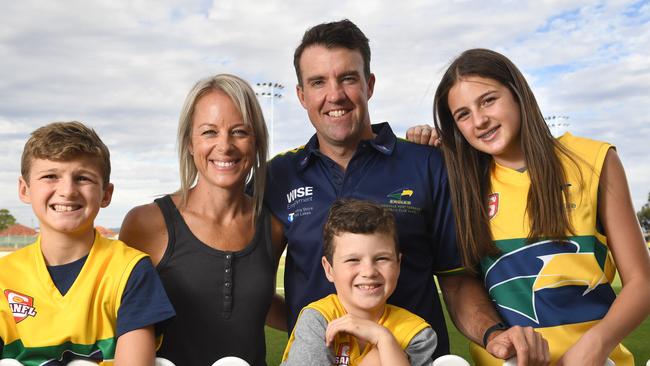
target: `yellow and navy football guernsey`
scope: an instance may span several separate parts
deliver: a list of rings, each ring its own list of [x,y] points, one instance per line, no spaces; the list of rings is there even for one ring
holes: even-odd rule
[[[607,143],[576,137],[568,133],[559,138],[559,142],[571,151],[578,168],[565,155],[560,155],[565,172],[570,193],[570,202],[566,202],[575,234],[566,242],[541,239],[532,243],[526,243],[530,227],[526,209],[530,179],[527,172],[520,172],[495,164],[491,176],[491,193],[489,199],[490,228],[496,245],[501,251],[500,255],[482,259],[481,269],[490,297],[495,303],[503,319],[510,325],[531,326],[541,333],[549,343],[553,364],[557,361],[584,333],[605,316],[615,298],[611,283],[616,271],[607,243],[607,239],[598,229],[597,211],[599,178],[606,154],[612,146]],[[492,359],[482,347],[472,343],[471,352],[476,362],[481,365],[501,365],[503,361]],[[617,366],[633,364],[632,355],[620,344],[610,356]]]
[[[345,172],[333,161],[320,152],[316,135],[304,146],[274,157],[269,164],[264,202],[283,224],[288,243],[285,273],[285,297],[288,308],[288,329],[293,329],[297,316],[304,306],[335,292],[334,286],[327,280],[321,267],[322,245],[322,230],[331,204],[338,198],[352,198],[376,202],[391,210],[395,217],[402,254],[401,271],[396,289],[387,302],[406,309],[425,319],[439,336],[436,357],[449,352],[448,337],[434,276],[452,274],[462,269],[456,245],[455,227],[449,195],[446,170],[440,152],[436,149],[397,139],[387,122],[372,126],[375,139],[360,142]]]
[[[377,323],[385,327],[392,333],[400,347],[405,350],[413,338],[424,329],[430,327],[425,320],[403,308],[387,304],[383,314]],[[355,366],[359,364],[368,352],[372,349],[372,345],[368,344],[362,349],[360,347],[355,337],[346,333],[340,332],[335,337],[332,348],[335,354],[335,365],[344,365]],[[332,294],[308,305],[305,309],[313,309],[319,312],[325,319],[328,323],[347,314],[347,312],[341,303],[337,294]],[[291,348],[295,339],[295,335],[293,331],[292,332],[284,352],[282,360],[287,360]]]
[[[103,365],[112,365],[118,337],[127,331],[158,323],[171,318],[174,313],[153,267],[145,254],[127,246],[121,241],[107,239],[95,232],[94,243],[71,287],[62,296],[60,284],[54,282],[41,252],[40,235],[35,243],[0,259],[0,288],[3,297],[4,311],[12,315],[13,324],[0,326],[9,328],[9,334],[4,340],[3,358],[15,358],[26,366],[39,365],[58,365],[77,358],[93,360]],[[128,300],[124,296],[126,288],[147,289],[133,305],[132,297],[128,297],[130,306],[128,310],[131,314],[125,314],[122,304]],[[131,279],[137,268],[146,268],[140,263],[147,263],[153,276],[146,275]],[[118,317],[130,318],[131,327],[120,331]],[[134,312],[142,312],[143,320]],[[144,303],[150,306],[136,308]],[[139,321],[145,324],[133,325]]]

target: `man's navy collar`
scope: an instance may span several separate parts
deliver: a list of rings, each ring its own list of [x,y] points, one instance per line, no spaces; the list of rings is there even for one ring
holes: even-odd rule
[[[395,147],[397,139],[387,121],[382,123],[371,125],[372,131],[376,135],[374,139],[368,141],[367,139],[359,144],[363,144],[366,140],[377,151],[385,155],[391,155]],[[306,155],[301,158],[298,163],[298,169],[301,170],[307,167],[311,159],[323,156],[319,149],[317,134],[314,134],[310,139],[305,146]]]

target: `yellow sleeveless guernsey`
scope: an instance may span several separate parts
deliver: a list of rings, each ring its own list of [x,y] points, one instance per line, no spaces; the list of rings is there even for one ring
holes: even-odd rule
[[[573,136],[568,133],[559,138],[559,142],[569,149],[574,155],[575,165],[565,155],[560,155],[569,187],[571,201],[566,204],[570,212],[572,224],[576,234],[568,238],[568,242],[542,240],[532,243],[526,243],[530,227],[526,209],[530,179],[527,172],[522,173],[496,164],[491,174],[491,193],[489,197],[490,228],[496,245],[503,252],[497,256],[484,258],[481,262],[481,271],[490,296],[503,319],[510,325],[532,326],[544,336],[549,343],[553,365],[589,329],[605,316],[616,296],[611,286],[616,270],[607,243],[607,238],[598,231],[597,212],[599,178],[606,154],[612,146],[606,143]],[[502,365],[504,361],[493,359],[480,345],[470,344],[470,350],[477,365]],[[610,356],[617,366],[633,365],[633,358],[629,351],[619,343]]]
[[[388,304],[385,304],[385,310],[378,323],[388,329],[393,335],[402,349],[406,349],[413,338],[422,330],[430,326],[425,320],[405,309]],[[363,350],[360,349],[355,337],[344,333],[338,333],[335,338],[334,346],[335,356],[335,365],[343,365],[356,366],[362,361],[364,356],[371,350],[371,346],[367,345]],[[332,294],[308,305],[303,309],[310,308],[316,310],[325,318],[328,323],[342,316],[348,314],[347,313],[336,294]],[[285,349],[282,361],[286,360],[295,337],[293,331]]]
[[[74,354],[101,361],[100,365],[112,365],[117,342],[116,333],[117,316],[125,286],[134,267],[146,254],[129,247],[120,241],[106,239],[95,232],[95,239],[83,268],[66,295],[62,296],[51,279],[41,252],[40,235],[36,242],[0,259],[0,289],[4,298],[0,303],[1,321],[13,313],[14,324],[0,325],[4,342],[3,358],[16,358],[26,366],[37,365],[48,365],[51,360],[68,360]]]

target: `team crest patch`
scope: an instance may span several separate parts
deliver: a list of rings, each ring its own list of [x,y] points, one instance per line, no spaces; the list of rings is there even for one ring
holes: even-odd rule
[[[349,343],[343,343],[338,346],[338,348],[336,354],[335,361],[335,365],[340,366],[348,366],[350,363],[350,347]]]
[[[488,196],[488,211],[489,219],[491,219],[496,216],[498,212],[499,204],[499,193],[493,193]]]
[[[4,291],[4,293],[7,299],[12,312],[16,323],[18,323],[27,318],[28,316],[35,317],[37,314],[36,310],[34,306],[34,301],[32,297],[17,292],[9,289],[8,289]]]

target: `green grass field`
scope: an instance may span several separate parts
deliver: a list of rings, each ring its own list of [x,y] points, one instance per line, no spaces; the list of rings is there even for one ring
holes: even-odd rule
[[[650,318],[648,318],[633,332],[629,336],[624,339],[623,344],[631,351],[635,358],[635,364],[638,366],[644,366],[650,358]],[[278,365],[282,356],[288,337],[286,332],[279,331],[266,327],[266,333],[267,355],[266,361],[269,366],[273,366]],[[471,360],[469,353],[469,341],[457,331],[445,310],[445,316],[448,326],[451,348],[451,353],[459,355],[469,361]],[[277,281],[280,293],[283,293],[283,287],[282,275],[284,272],[284,263],[282,259],[278,273],[278,277]],[[618,275],[613,284],[616,291],[620,291],[621,285]]]

